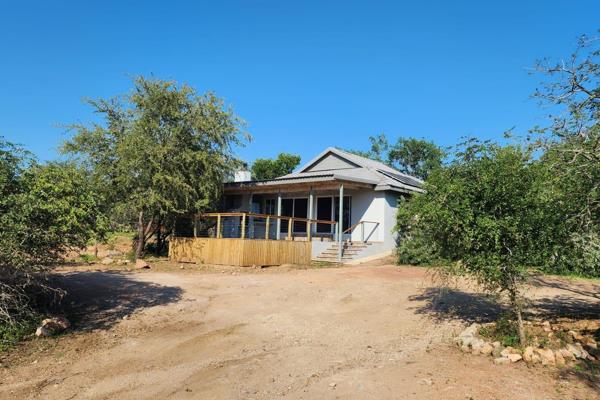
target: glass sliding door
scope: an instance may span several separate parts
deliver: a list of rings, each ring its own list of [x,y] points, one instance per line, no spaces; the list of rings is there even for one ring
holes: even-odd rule
[[[317,197],[317,215],[316,219],[321,220],[332,220],[332,197]],[[317,233],[331,233],[334,225],[326,224],[317,224]]]
[[[295,198],[294,201],[294,209],[293,216],[300,218],[307,218],[308,210],[308,198]],[[299,233],[306,233],[306,222],[294,222],[293,231]]]
[[[282,199],[281,204],[281,215],[284,216],[293,216],[293,203],[294,199]],[[283,233],[287,233],[288,229],[288,220],[286,219],[282,219],[281,222],[280,232]]]

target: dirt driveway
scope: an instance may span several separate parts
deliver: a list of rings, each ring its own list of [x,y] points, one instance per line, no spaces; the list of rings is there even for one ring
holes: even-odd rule
[[[161,272],[132,273],[74,272],[64,276],[74,301],[85,294],[86,304],[78,309],[73,302],[76,328],[81,329],[58,339],[40,340],[29,343],[31,352],[1,370],[0,398],[71,399],[381,399],[598,399],[599,395],[593,382],[581,380],[577,376],[539,367],[493,365],[489,358],[464,355],[451,344],[452,334],[471,319],[487,319],[499,310],[482,297],[466,291],[451,291],[438,298],[421,269],[386,266],[355,267],[243,273]],[[568,299],[568,312],[597,313],[600,302],[592,293],[600,293],[600,286],[585,282],[577,285],[578,294],[567,283],[551,281],[558,287],[534,289],[531,294],[540,312],[555,311],[556,299]]]

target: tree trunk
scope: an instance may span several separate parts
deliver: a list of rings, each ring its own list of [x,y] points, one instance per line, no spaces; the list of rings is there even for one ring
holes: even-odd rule
[[[144,215],[143,211],[139,211],[138,224],[138,237],[136,247],[135,256],[136,260],[140,258],[141,258],[144,249],[145,243],[145,234],[144,221],[143,219]]]
[[[159,219],[158,225],[156,231],[156,240],[157,256],[160,256],[162,252],[163,244],[163,239],[161,233],[162,228]]]
[[[516,316],[517,320],[517,327],[519,338],[519,342],[523,347],[526,343],[526,338],[523,319],[522,312],[522,305],[519,298],[518,294],[515,290],[510,293],[510,300],[512,308]]]

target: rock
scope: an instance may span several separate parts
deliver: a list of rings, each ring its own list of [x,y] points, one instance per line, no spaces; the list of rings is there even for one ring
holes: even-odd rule
[[[53,332],[47,328],[43,326],[41,326],[36,329],[35,335],[39,337],[41,336],[45,337],[52,336]]]
[[[510,359],[506,357],[497,357],[499,358],[495,358],[493,362],[497,365],[509,364],[510,363]]]
[[[468,353],[472,350],[471,349],[467,344],[467,346],[463,345],[460,347],[461,351]]]
[[[503,352],[505,348],[504,347],[500,345],[500,346],[494,348],[492,352],[493,357],[497,357],[495,358],[501,357],[501,353]]]
[[[523,353],[523,357],[524,361],[528,363],[532,363],[533,362],[534,350],[532,346],[527,346],[524,351]]]
[[[486,343],[484,340],[477,338],[475,338],[471,343],[471,347],[473,355],[474,354],[478,354],[482,351],[481,350]]]
[[[150,269],[150,265],[148,263],[141,259],[136,259],[135,266],[138,269]]]
[[[555,363],[557,367],[563,367],[566,363],[561,351],[555,351],[554,353],[555,359]]]
[[[334,382],[333,382],[329,384],[329,387],[334,388],[338,385]]]
[[[485,343],[481,349],[481,351],[480,349],[481,354],[486,355],[486,356],[492,354],[493,350],[494,350],[493,346],[489,343]]]
[[[106,257],[101,260],[101,264],[105,265],[109,265],[114,263],[114,261],[113,259],[109,257]]]
[[[568,332],[569,336],[571,336],[574,340],[581,341],[585,338],[579,333],[575,331],[571,330],[569,331]]]
[[[36,336],[40,337],[41,336],[47,337],[48,336],[52,336],[62,332],[70,327],[70,322],[66,318],[62,317],[54,317],[52,318],[44,319],[41,324],[36,330]]]
[[[514,354],[509,354],[507,357],[510,361],[512,363],[520,361],[523,357],[519,354],[513,353]]]
[[[576,359],[575,355],[572,352],[565,348],[563,348],[559,350],[559,351],[562,356],[564,360],[569,361],[575,361]]]
[[[428,379],[424,378],[420,380],[419,383],[422,384],[430,386],[434,383],[433,382],[431,379]]]
[[[496,341],[492,343],[492,345],[495,349],[496,348],[501,346],[501,342],[500,341]]]
[[[556,363],[554,352],[550,349],[536,349],[536,353],[539,354],[541,361],[542,365],[555,365],[555,361]]]
[[[463,346],[467,346],[467,347],[471,346],[471,345],[476,338],[472,336],[467,336],[459,338],[459,343]]]
[[[480,325],[476,323],[473,323],[459,334],[459,338],[474,337],[477,333],[480,327]]]
[[[117,257],[122,255],[123,253],[117,250],[109,250],[106,252],[106,256],[109,257]]]
[[[571,352],[576,358],[585,359],[589,357],[589,353],[585,350],[583,348],[580,343],[577,343],[573,344],[567,344],[566,349]]]
[[[500,352],[501,356],[506,357],[511,354],[518,354],[518,352],[513,348],[509,346]]]

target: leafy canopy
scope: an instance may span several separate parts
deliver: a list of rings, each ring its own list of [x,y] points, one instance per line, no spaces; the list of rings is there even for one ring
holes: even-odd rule
[[[370,136],[369,139],[371,146],[369,151],[353,150],[348,150],[352,153],[378,161],[382,162],[399,171],[423,180],[426,179],[431,171],[441,166],[445,155],[444,151],[433,142],[422,139],[400,137],[395,144],[390,144],[389,139],[383,134],[376,136]]]
[[[272,179],[291,173],[299,164],[301,159],[299,155],[285,153],[281,153],[274,159],[260,158],[255,160],[251,168],[252,178],[256,180],[267,180]]]
[[[106,208],[130,224],[136,223],[139,231],[137,256],[141,255],[146,240],[154,231],[160,235],[161,227],[171,228],[177,216],[187,213],[196,213],[213,207],[221,195],[222,183],[241,163],[233,153],[232,148],[245,143],[250,137],[242,131],[243,121],[211,92],[199,96],[191,87],[168,81],[139,77],[134,80],[133,91],[120,99],[92,100],[87,101],[103,119],[103,123],[89,126],[79,124],[71,126],[76,134],[64,144],[63,151],[80,159],[92,173],[96,187],[105,194]]]
[[[103,236],[106,228],[106,222],[100,207],[102,200],[93,189],[85,172],[71,163],[50,163],[40,166],[29,154],[19,147],[4,141],[0,137],[0,227],[0,287],[2,295],[0,299],[0,323],[14,323],[23,319],[30,310],[31,293],[47,286],[44,275],[50,266],[60,260],[68,251],[84,247],[91,238]]]

